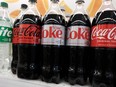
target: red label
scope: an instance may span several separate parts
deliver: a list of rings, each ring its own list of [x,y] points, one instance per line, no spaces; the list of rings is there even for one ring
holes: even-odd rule
[[[13,34],[12,43],[17,44],[18,43],[18,39],[19,27],[15,27],[17,28],[13,28]]]
[[[116,48],[116,24],[102,24],[100,25],[94,26],[92,29],[91,42],[91,46],[94,47],[107,47]]]
[[[13,43],[17,43],[28,44],[40,44],[40,34],[41,30],[40,32],[40,26],[38,26],[35,24],[21,24],[19,27],[19,29],[17,28],[16,27],[13,31],[14,36],[13,39]]]

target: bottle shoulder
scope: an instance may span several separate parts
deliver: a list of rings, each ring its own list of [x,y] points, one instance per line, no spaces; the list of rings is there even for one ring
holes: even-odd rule
[[[19,22],[21,23],[19,24],[41,24],[41,17],[37,15],[31,14],[24,14],[21,18]]]
[[[9,18],[1,17],[0,20],[0,26],[13,27],[12,24],[11,19]]]
[[[68,25],[69,26],[91,26],[91,24],[89,16],[86,14],[72,14],[69,20]]]
[[[48,14],[46,15],[45,15],[42,21],[43,24],[58,24],[65,25],[66,22],[64,17],[62,16],[64,15],[58,14]]]
[[[101,24],[116,24],[116,11],[114,10],[108,10],[104,11],[98,12],[93,20],[92,25]]]
[[[28,9],[24,12],[22,13],[24,14],[37,15],[41,17],[41,15],[39,11],[38,11],[36,7],[31,8]]]

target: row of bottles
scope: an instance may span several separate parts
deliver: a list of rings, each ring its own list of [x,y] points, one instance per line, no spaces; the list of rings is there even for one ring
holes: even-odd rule
[[[73,85],[75,84],[86,85],[88,78],[93,87],[114,87],[115,79],[115,66],[116,48],[115,50],[116,44],[116,11],[112,4],[112,0],[104,0],[102,5],[99,11],[96,15],[91,25],[90,19],[87,13],[83,7],[84,0],[77,0],[76,3],[77,4],[76,8],[68,21],[66,19],[63,13],[60,8],[58,4],[59,0],[51,0],[51,5],[49,9],[45,15],[43,20],[35,5],[38,0],[29,0],[29,6],[22,4],[21,7],[21,12],[14,23],[13,30],[13,37],[12,34],[12,23],[8,17],[6,9],[8,8],[8,4],[2,2],[0,10],[0,43],[1,67],[0,72],[11,68],[9,67],[11,59],[11,36],[12,38],[13,57],[12,61],[11,66],[12,73],[17,74],[18,78],[29,79],[37,79],[40,77],[42,81],[48,82],[59,83],[63,79]]]

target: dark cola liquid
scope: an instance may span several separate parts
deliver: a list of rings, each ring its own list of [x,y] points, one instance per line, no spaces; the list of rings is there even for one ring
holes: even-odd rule
[[[40,69],[41,65],[41,55],[40,57],[41,53],[41,48],[40,44],[35,44],[37,43],[33,44],[23,43],[19,43],[18,46],[18,56],[19,58],[18,63],[18,67],[17,74],[19,78],[30,79],[38,79],[39,76],[41,72],[41,67]],[[27,14],[23,15],[23,16],[20,21],[22,25],[23,24],[34,24],[34,26],[36,25],[41,26],[41,22],[40,17],[34,15]],[[32,35],[36,35],[37,33],[30,32],[29,35],[29,36]],[[34,28],[30,28],[30,30],[32,29]],[[40,31],[39,34],[40,36]],[[20,37],[20,32],[19,35]],[[23,32],[23,29],[22,30]],[[28,32],[27,33],[28,35]]]
[[[93,59],[91,63],[91,66],[93,66],[92,68],[93,78],[93,82],[92,80],[92,74],[91,76],[91,80],[93,83],[92,86],[95,87],[115,87],[114,83],[116,82],[115,79],[116,81],[115,73],[116,73],[115,69],[116,70],[115,66],[116,62],[115,63],[116,59],[116,48],[104,47],[92,47],[91,58]],[[92,26],[95,26],[99,24],[101,25],[102,24],[116,24],[116,11],[105,11],[101,13],[100,11],[93,20],[93,22]]]
[[[18,45],[15,43],[12,44],[13,53],[12,56],[13,54],[13,59],[11,63],[11,70],[13,74],[16,74],[17,67],[18,59]],[[13,29],[14,28],[18,29],[19,27],[19,19],[16,19],[16,21],[14,23]],[[13,36],[14,38],[14,35]]]
[[[66,63],[63,63],[64,59],[65,59],[64,52],[65,48],[64,50],[64,46],[58,45],[42,45],[42,57],[43,61],[42,74],[42,80],[47,82],[51,82],[58,83],[60,82],[62,67],[62,63],[64,64]],[[61,25],[65,27],[65,21],[63,16],[54,14],[50,14],[46,16],[45,16],[43,20],[43,25]],[[49,20],[49,19],[53,19],[53,20]],[[55,21],[54,20],[57,20],[57,22]]]
[[[89,71],[89,66],[88,61],[89,63],[88,59],[89,60],[90,49],[89,46],[67,46],[67,50],[66,50],[68,62],[68,66],[67,70],[68,72],[66,73],[67,75],[68,82],[72,85],[77,84],[84,85],[86,84]],[[87,15],[85,14],[75,14],[77,15],[72,15],[70,19],[67,27],[74,26],[83,26],[91,28],[91,24]]]

